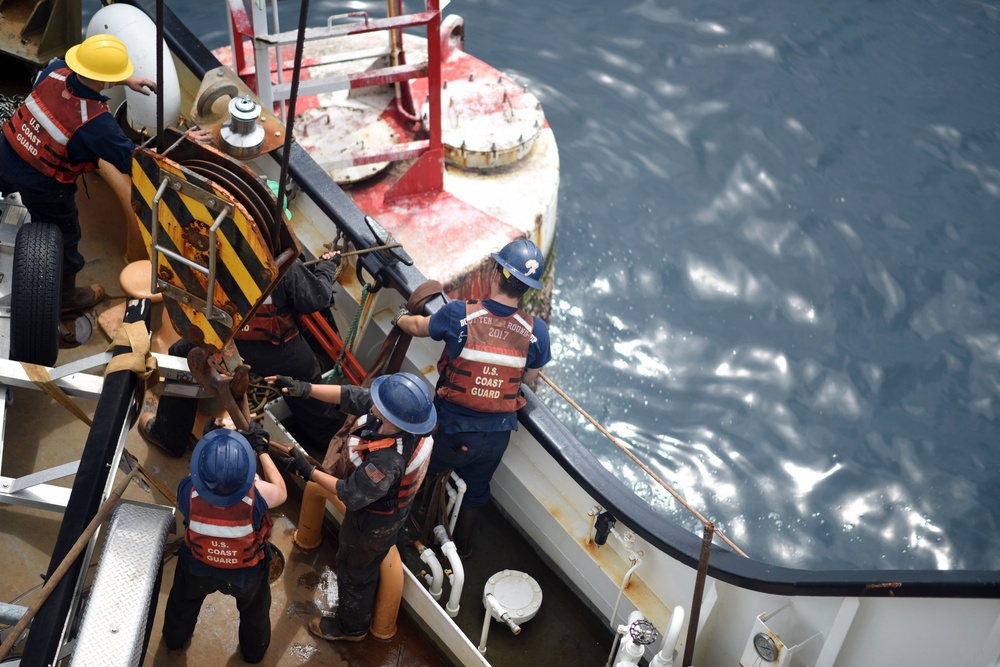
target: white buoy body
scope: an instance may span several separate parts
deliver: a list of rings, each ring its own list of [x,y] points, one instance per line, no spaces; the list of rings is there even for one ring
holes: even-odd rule
[[[96,12],[87,27],[87,37],[97,34],[111,34],[119,38],[125,45],[135,69],[133,76],[147,78],[156,82],[156,25],[144,12],[134,6],[118,3],[106,5]],[[156,94],[144,95],[123,86],[116,86],[105,93],[109,98],[109,106],[114,113],[123,101],[127,103],[127,120],[131,128],[146,137],[156,135]],[[158,94],[163,95],[164,124],[175,125],[180,117],[180,87],[173,58],[164,45],[163,81],[158,82]]]

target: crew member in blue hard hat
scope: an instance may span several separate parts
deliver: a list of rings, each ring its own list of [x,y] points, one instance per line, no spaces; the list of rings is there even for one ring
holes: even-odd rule
[[[347,447],[354,469],[342,479],[318,470],[294,447],[291,455],[278,463],[306,480],[316,482],[338,497],[346,505],[346,514],[339,533],[339,546],[336,558],[339,600],[335,618],[321,617],[310,620],[309,631],[314,635],[328,640],[361,641],[366,637],[372,620],[381,563],[397,540],[412,506],[412,501],[424,478],[433,444],[429,434],[436,426],[437,416],[429,386],[415,375],[403,372],[376,378],[369,389],[350,385],[313,384],[282,376],[272,376],[266,379],[292,397],[310,397],[337,405],[344,414],[357,415]]]
[[[33,221],[53,223],[61,230],[63,245],[62,272],[62,311],[89,309],[104,299],[105,290],[98,284],[77,288],[75,279],[86,263],[79,250],[81,231],[75,199],[77,177],[98,168],[98,161],[104,159],[123,174],[131,174],[132,154],[137,145],[126,136],[109,110],[103,90],[120,84],[145,95],[156,91],[156,84],[151,79],[136,76],[124,43],[112,34],[98,34],[67,50],[65,60],[55,59],[41,72],[29,96],[3,125],[0,141],[0,194],[18,192]],[[207,141],[211,135],[200,130],[190,133],[195,141]]]
[[[527,239],[517,239],[491,255],[496,263],[491,276],[489,297],[482,301],[451,301],[431,316],[408,314],[403,308],[393,322],[409,335],[445,341],[446,347],[439,366],[440,373],[435,401],[439,416],[436,443],[428,472],[432,476],[454,469],[467,485],[453,537],[460,555],[466,557],[472,554],[472,530],[479,511],[490,499],[490,481],[508,445],[511,431],[517,428],[516,411],[526,403],[521,391],[522,382],[532,382],[551,357],[549,334],[544,320],[528,315],[520,306],[522,297],[530,289],[542,289],[541,278],[544,272],[544,258],[538,247]]]
[[[179,550],[174,579],[164,614],[163,638],[168,650],[180,650],[193,634],[201,607],[207,595],[218,591],[235,598],[240,617],[238,636],[242,658],[249,663],[259,663],[264,657],[271,638],[270,610],[271,600],[269,573],[272,555],[269,540],[272,523],[268,511],[284,502],[287,494],[284,481],[268,452],[268,434],[258,426],[244,433],[218,427],[200,439],[192,455],[189,475],[180,481],[177,492],[178,506],[184,518],[184,543]],[[264,480],[256,475],[255,452],[259,458]]]

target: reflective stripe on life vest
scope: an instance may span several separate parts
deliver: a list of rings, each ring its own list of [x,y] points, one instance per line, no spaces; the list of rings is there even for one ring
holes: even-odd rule
[[[520,392],[521,383],[527,363],[527,355],[534,337],[533,332],[533,318],[520,310],[507,317],[496,316],[474,301],[466,303],[466,317],[461,321],[468,333],[463,349],[455,359],[442,359],[441,376],[437,392],[440,397],[469,409],[489,413],[514,412],[526,403]]]
[[[256,489],[252,486],[247,495],[239,501],[228,507],[217,507],[207,502],[192,488],[190,498],[190,510],[184,538],[186,544],[195,558],[206,564],[225,569],[236,569],[250,567],[260,562],[265,556],[264,548],[271,534],[272,521],[266,513],[258,531],[253,528],[253,509]]]
[[[38,83],[23,103],[3,127],[3,133],[9,144],[22,159],[40,172],[63,183],[73,183],[80,174],[97,169],[97,160],[78,164],[70,162],[68,155],[68,144],[76,132],[87,123],[109,110],[105,102],[75,96],[65,84],[70,71],[67,67],[52,72]]]

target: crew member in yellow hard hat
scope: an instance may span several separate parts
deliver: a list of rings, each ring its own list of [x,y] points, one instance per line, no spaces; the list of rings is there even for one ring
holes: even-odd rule
[[[64,312],[91,308],[104,298],[106,291],[99,285],[76,287],[76,276],[84,268],[84,259],[78,250],[81,234],[75,197],[77,176],[98,168],[98,159],[104,159],[124,174],[131,174],[132,153],[136,145],[124,133],[109,111],[103,90],[118,84],[147,95],[156,90],[156,84],[149,79],[133,76],[134,68],[123,42],[110,34],[92,36],[66,52],[65,60],[53,60],[38,77],[30,94],[4,125],[0,144],[0,192],[7,194],[18,192],[33,221],[54,223],[61,231],[63,244],[62,280],[62,308]]]

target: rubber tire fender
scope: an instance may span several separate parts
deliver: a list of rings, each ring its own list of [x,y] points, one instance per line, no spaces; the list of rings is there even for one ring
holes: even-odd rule
[[[62,273],[62,234],[58,227],[50,223],[33,222],[22,225],[15,238],[10,319],[12,360],[52,367],[59,353]]]

